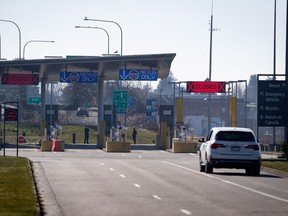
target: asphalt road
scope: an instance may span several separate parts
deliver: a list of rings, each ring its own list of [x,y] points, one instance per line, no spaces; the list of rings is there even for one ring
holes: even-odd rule
[[[254,215],[269,216],[273,215],[286,216],[288,212],[288,178],[262,172],[259,177],[246,176],[244,170],[222,169],[215,169],[213,174],[199,173],[197,154],[175,154],[159,150],[134,150],[130,153],[107,153],[101,150],[75,150],[71,149],[64,152],[41,152],[35,149],[19,149],[19,156],[27,157],[32,160],[37,183],[44,206],[46,215],[80,216],[84,215],[109,216],[139,216],[143,215],[154,216],[162,216],[193,215],[200,216],[210,215],[223,216]],[[13,155],[15,150],[9,148],[6,155]]]

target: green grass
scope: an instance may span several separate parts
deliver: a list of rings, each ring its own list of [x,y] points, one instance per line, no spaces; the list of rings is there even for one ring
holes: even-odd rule
[[[266,159],[268,160],[262,160],[262,166],[271,168],[283,171],[288,172],[288,161],[285,159],[280,159],[270,160]]]
[[[72,134],[75,133],[76,137],[76,143],[83,143],[84,141],[84,130],[85,126],[69,125],[64,125],[63,127],[61,140],[65,141],[65,143],[72,143]],[[137,129],[137,144],[150,144],[154,141],[155,142],[157,133],[143,129]],[[35,126],[26,126],[24,127],[20,127],[19,130],[19,134],[20,136],[24,130],[25,132],[27,137],[35,137],[39,136],[40,131],[39,127]],[[13,137],[11,143],[16,143],[16,130],[15,125],[7,125],[6,130],[6,136],[11,136]],[[97,142],[97,131],[96,127],[88,127],[90,130],[89,143],[94,144]],[[132,143],[133,142],[132,135],[132,129],[134,128],[128,128],[125,132],[127,136],[126,139],[127,141]],[[34,138],[35,143],[37,139]],[[8,142],[8,140],[5,141]]]
[[[19,215],[23,216],[28,215],[37,215],[37,209],[36,205],[37,201],[36,196],[33,189],[33,181],[29,165],[28,159],[24,158],[16,157],[6,157],[0,156],[0,216],[14,216]]]

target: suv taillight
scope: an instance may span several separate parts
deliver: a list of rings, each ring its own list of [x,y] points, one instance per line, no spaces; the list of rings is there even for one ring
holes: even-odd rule
[[[225,148],[226,146],[223,144],[216,143],[212,143],[210,147],[211,147],[211,149]]]
[[[248,145],[244,148],[248,149],[259,150],[259,145],[252,144],[254,145]]]

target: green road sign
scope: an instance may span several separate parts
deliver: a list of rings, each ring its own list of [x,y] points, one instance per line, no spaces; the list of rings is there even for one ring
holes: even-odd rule
[[[119,91],[113,91],[113,103],[116,107],[118,109],[127,109],[128,105],[128,91],[123,91],[117,90]]]
[[[41,104],[41,97],[28,97],[28,104],[34,104],[38,105]]]

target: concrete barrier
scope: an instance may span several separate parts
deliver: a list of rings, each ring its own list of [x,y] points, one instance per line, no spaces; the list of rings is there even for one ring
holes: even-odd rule
[[[107,152],[130,152],[130,142],[106,142],[106,148],[103,149]]]
[[[52,141],[46,141],[42,140],[41,143],[41,151],[52,151]]]
[[[172,142],[172,152],[175,153],[196,153],[197,151],[197,143],[189,142]]]
[[[55,140],[55,138],[52,142],[52,151],[65,151],[65,145],[64,141]]]

